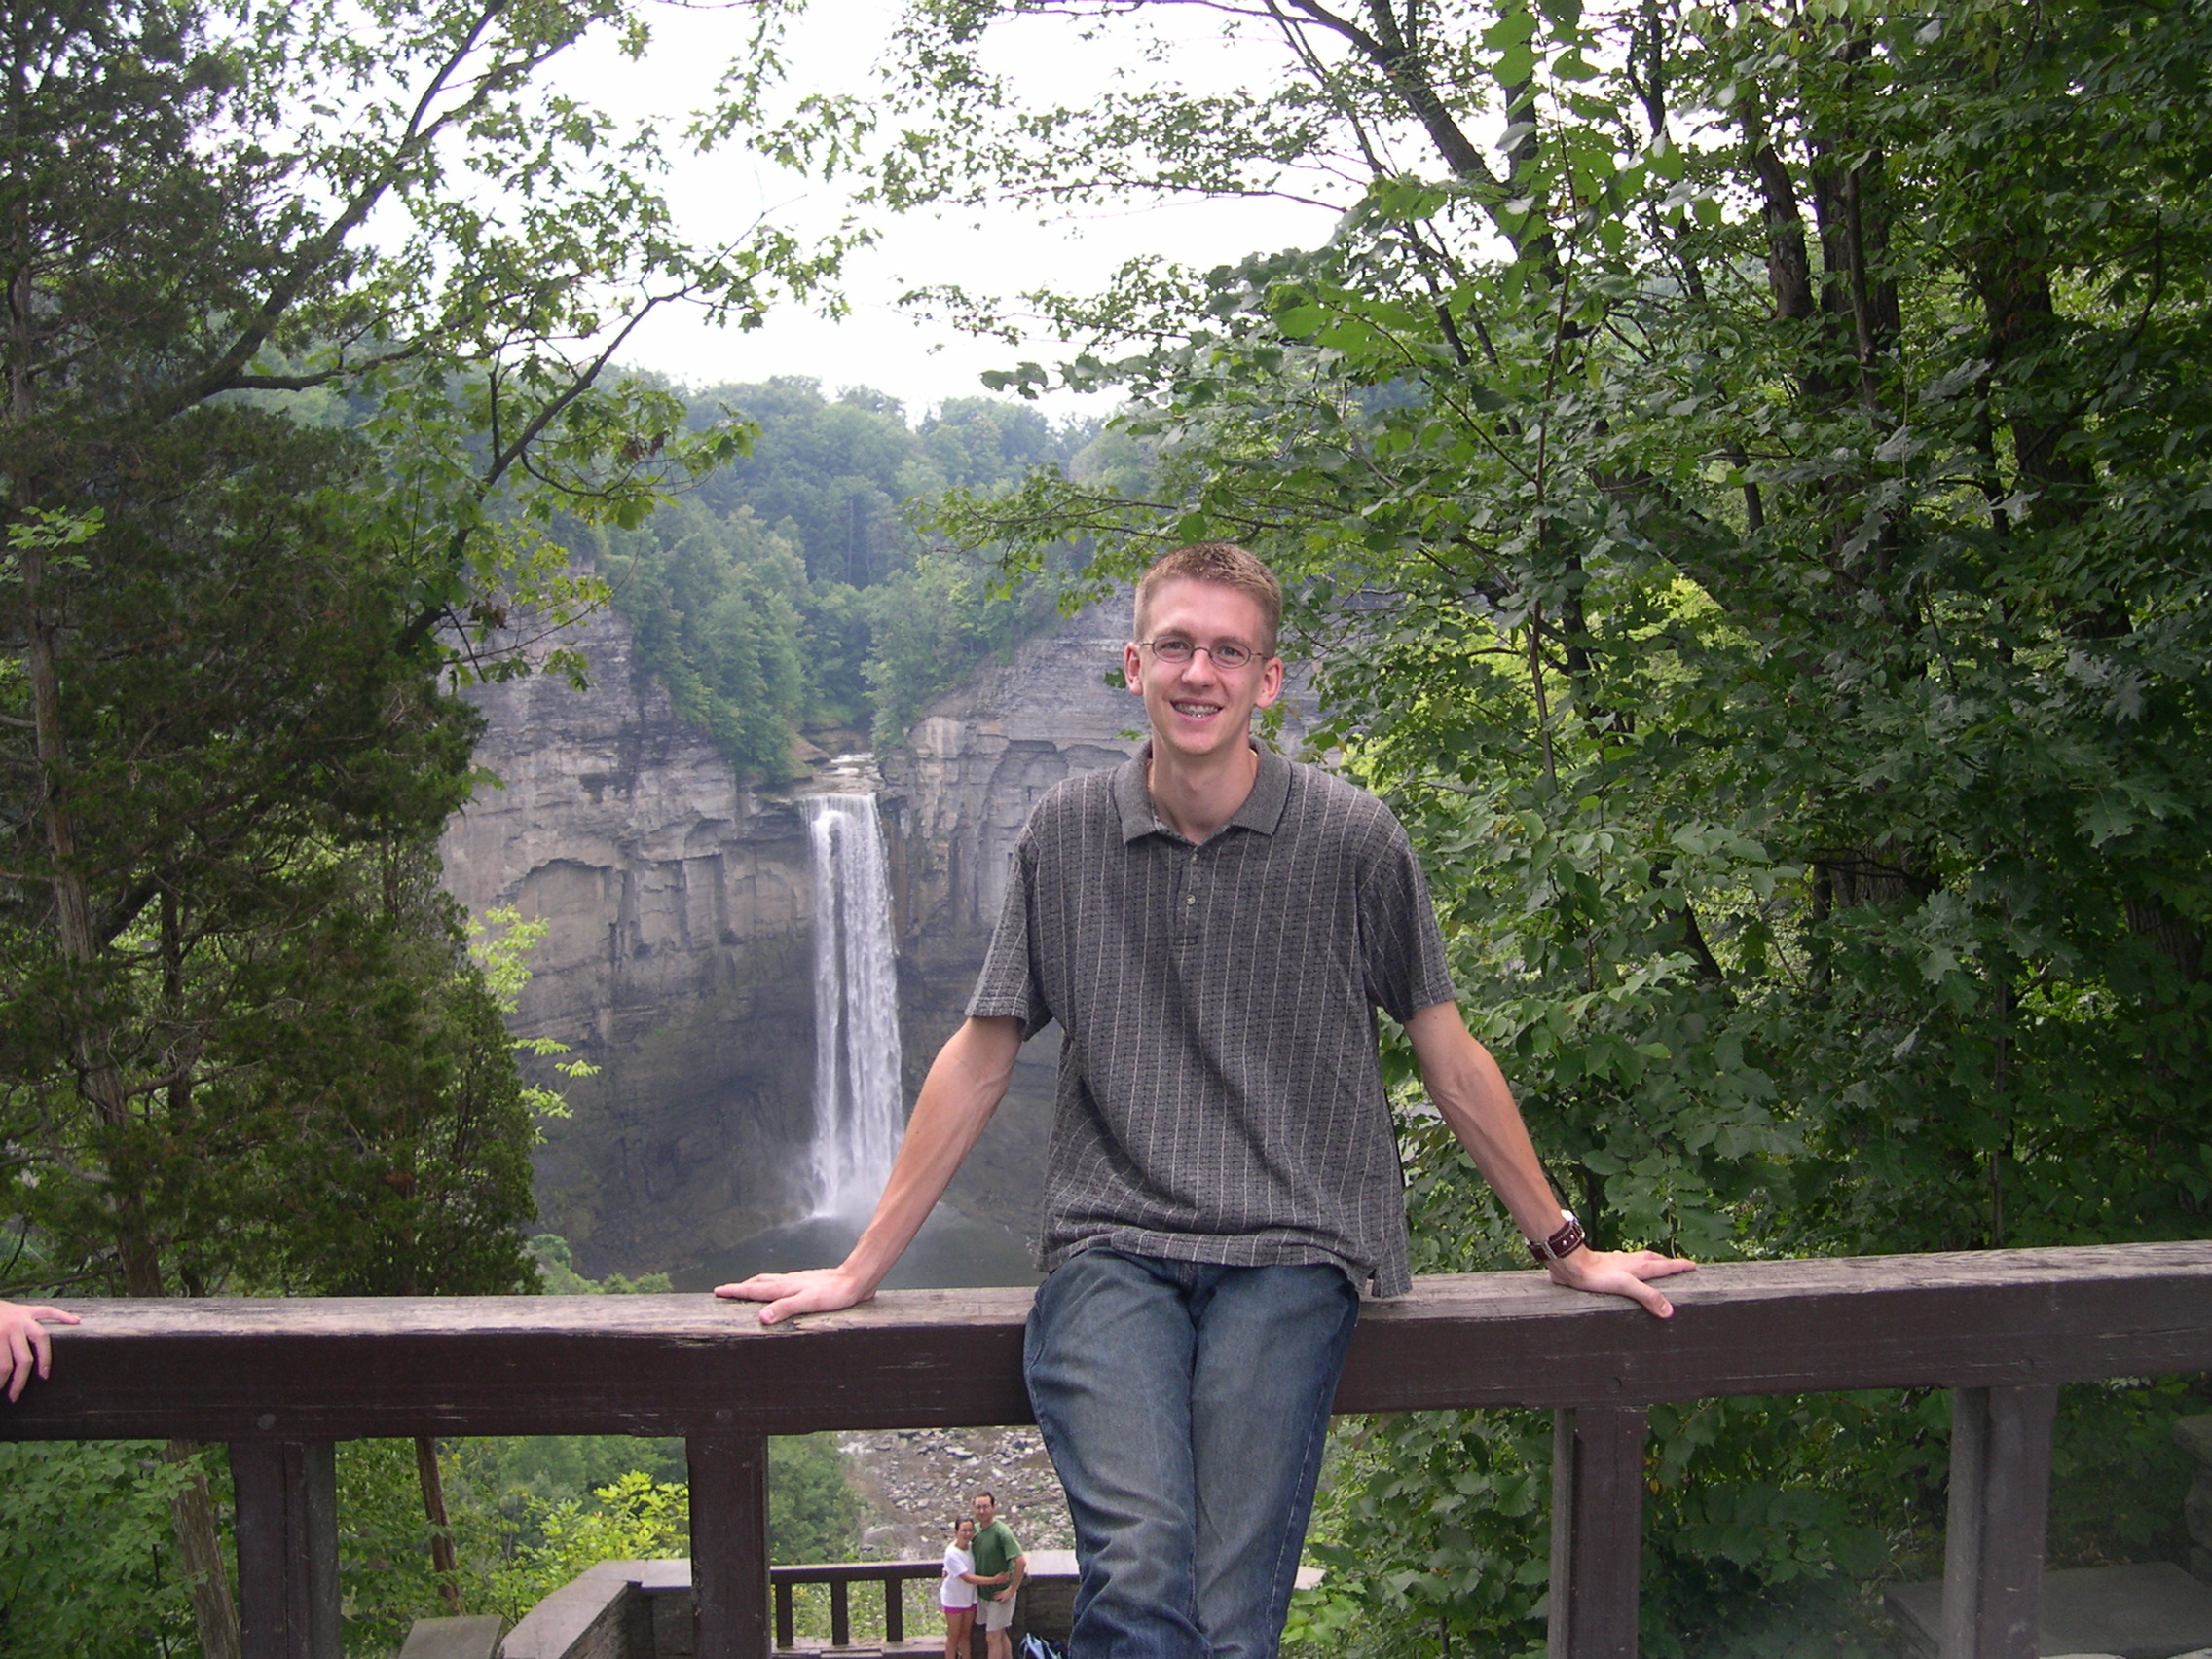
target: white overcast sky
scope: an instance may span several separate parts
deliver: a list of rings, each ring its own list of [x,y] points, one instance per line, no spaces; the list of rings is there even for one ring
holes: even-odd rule
[[[852,260],[843,285],[851,313],[838,322],[786,308],[756,332],[716,331],[680,314],[647,323],[626,359],[697,387],[786,373],[816,377],[831,394],[846,386],[866,385],[901,398],[912,419],[945,397],[980,393],[979,373],[1028,358],[1055,362],[1055,343],[1042,338],[1022,348],[968,338],[945,325],[918,323],[894,304],[900,294],[924,283],[957,283],[977,293],[1013,293],[1036,285],[1089,291],[1131,255],[1157,251],[1201,269],[1255,251],[1319,243],[1331,232],[1331,213],[1272,200],[1092,209],[1051,223],[999,209],[978,226],[967,215],[877,219],[880,241]],[[680,131],[684,114],[708,101],[715,79],[748,34],[743,14],[661,5],[648,8],[654,46],[636,65],[602,46],[571,62],[566,84],[619,120],[658,117],[665,131]],[[708,158],[680,160],[667,187],[681,230],[697,244],[735,235],[764,212],[802,235],[834,226],[848,211],[840,184],[799,179],[734,148]],[[866,93],[898,15],[898,0],[815,0],[787,37],[791,88]],[[1030,17],[993,35],[998,61],[1053,99],[1073,100],[1103,82],[1114,58],[1096,43],[1082,43],[1066,19]],[[1167,7],[1156,27],[1179,42],[1174,70],[1186,85],[1222,84],[1277,70],[1279,47],[1223,41],[1220,15],[1199,7]],[[1086,407],[1063,393],[1045,403],[1056,415]]]

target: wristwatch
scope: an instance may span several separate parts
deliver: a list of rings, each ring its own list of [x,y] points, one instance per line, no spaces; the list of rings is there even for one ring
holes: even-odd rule
[[[1584,1231],[1579,1221],[1571,1211],[1562,1208],[1562,1226],[1542,1242],[1532,1239],[1525,1240],[1532,1256],[1541,1265],[1561,1259],[1583,1247],[1586,1242]]]

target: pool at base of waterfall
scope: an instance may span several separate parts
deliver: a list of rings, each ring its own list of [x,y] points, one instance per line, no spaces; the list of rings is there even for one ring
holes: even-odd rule
[[[886,1289],[1032,1286],[1040,1281],[1022,1236],[1003,1225],[973,1218],[940,1203],[883,1282]],[[837,1265],[857,1239],[864,1221],[841,1216],[822,1216],[787,1225],[709,1255],[670,1273],[676,1291],[702,1291],[758,1273]]]

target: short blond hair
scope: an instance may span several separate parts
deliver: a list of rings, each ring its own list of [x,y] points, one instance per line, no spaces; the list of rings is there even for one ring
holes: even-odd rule
[[[1241,546],[1222,540],[1183,544],[1163,554],[1147,569],[1136,585],[1132,622],[1135,634],[1144,635],[1146,611],[1152,595],[1163,584],[1179,580],[1198,581],[1235,589],[1255,601],[1262,613],[1265,637],[1262,655],[1274,654],[1282,607],[1281,585],[1263,562]]]

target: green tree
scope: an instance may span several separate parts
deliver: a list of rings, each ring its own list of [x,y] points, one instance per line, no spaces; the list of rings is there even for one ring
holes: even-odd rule
[[[858,1553],[859,1501],[846,1483],[843,1458],[830,1434],[771,1439],[768,1443],[769,1528],[771,1560],[778,1563],[814,1563],[852,1560]]]
[[[91,1659],[134,1659],[147,1653],[183,1651],[192,1640],[192,1608],[175,1569],[171,1503],[192,1475],[165,1456],[160,1442],[18,1442],[0,1448],[0,1479],[6,1480],[12,1500],[0,1508],[0,1654],[24,1659],[63,1652]]]
[[[678,477],[734,454],[736,429],[689,430],[680,399],[605,369],[645,317],[681,304],[746,325],[778,297],[815,288],[837,258],[765,229],[731,246],[694,250],[675,236],[651,179],[655,147],[543,84],[546,64],[593,31],[642,49],[643,24],[620,3],[514,8],[426,0],[363,16],[324,5],[253,9],[193,0],[90,0],[12,9],[0,30],[0,197],[6,324],[0,331],[0,640],[5,645],[0,902],[0,1104],[26,1278],[139,1294],[314,1282],[335,1268],[285,1232],[305,1215],[325,1243],[365,1230],[393,1247],[376,1259],[405,1277],[487,1189],[429,1191],[423,1160],[432,1120],[495,1132],[513,1100],[460,1054],[513,1068],[442,922],[390,901],[465,790],[474,719],[438,682],[525,669],[501,626],[516,606],[557,621],[593,598],[541,536],[556,512],[634,524]],[[234,1654],[238,1640],[206,1485],[194,1476],[174,1496],[180,1559],[207,1654]],[[748,133],[775,59],[764,49],[699,134]],[[416,1064],[391,1044],[428,1031],[438,1056]],[[515,1187],[495,1157],[475,1161],[499,1196]],[[374,1011],[359,1032],[331,1014]]]
[[[865,672],[873,711],[873,739],[879,750],[899,744],[925,705],[982,661],[1005,655],[1021,641],[1055,621],[1062,571],[1042,570],[1010,589],[992,555],[939,545],[924,551],[910,568],[872,591],[871,649]]]
[[[666,686],[679,716],[708,732],[731,760],[754,776],[780,784],[793,776],[792,745],[804,712],[804,663],[800,644],[806,589],[804,567],[788,542],[762,529],[747,506],[719,518],[693,498],[663,509],[636,530],[609,535],[604,564],[617,606],[632,624],[637,665]]]
[[[1165,541],[1228,535],[1270,556],[1291,586],[1290,637],[1314,657],[1329,719],[1315,739],[1392,798],[1426,854],[1478,1032],[1505,1063],[1554,1170],[1602,1243],[1654,1242],[1708,1257],[2197,1235],[2212,1193],[2202,1077],[2207,1031],[2205,460],[2202,66],[2212,22],[2204,7],[1962,4],[1909,16],[1841,0],[1790,9],[1373,4],[1343,10],[1293,0],[1266,8],[1284,74],[1207,99],[1137,78],[1091,109],[1038,108],[987,66],[992,7],[911,6],[909,96],[941,119],[878,177],[885,200],[1070,201],[1093,191],[1310,193],[1351,177],[1330,243],[1206,273],[1133,269],[1105,296],[1042,296],[1073,337],[1068,383],[1121,388],[1156,465],[1144,491],[1042,474],[1017,495],[956,501],[942,528],[976,546],[1101,536],[1100,575],[1124,575]],[[1647,1650],[1674,1651],[1766,1586],[1866,1568],[1872,1536],[1909,1548],[1940,1511],[1941,1429],[1911,1400],[1748,1403],[1656,1417]],[[1526,1583],[1534,1531],[1437,1532],[1439,1428],[1408,1423],[1365,1443],[1373,1553],[1349,1591],[1400,1637],[1524,1631],[1527,1603],[1463,1586]],[[1432,1116],[1404,1099],[1416,1219],[1434,1266],[1501,1262],[1495,1218],[1447,1194],[1469,1176]],[[1499,1493],[1528,1471],[1508,1423],[1449,1455]],[[2062,1461],[2112,1413],[2088,1392],[2068,1398]],[[2174,1396],[2137,1388],[2120,1415],[2153,1423]],[[1146,6],[1074,9],[1141,29]]]
[[[950,398],[910,426],[896,401],[863,387],[830,398],[812,379],[784,376],[763,384],[722,386],[688,396],[691,424],[702,430],[736,414],[757,431],[742,455],[699,482],[681,506],[629,533],[608,533],[590,545],[604,550],[619,605],[638,630],[642,660],[688,719],[712,732],[738,766],[774,782],[789,777],[789,744],[799,728],[873,728],[878,744],[897,743],[920,706],[980,661],[1047,624],[1059,590],[1050,582],[1014,594],[975,555],[924,541],[911,522],[948,488],[1000,491],[1036,466],[1074,466],[1098,439],[1090,423],[1052,424],[1022,403],[977,397]],[[793,697],[791,651],[802,690]]]

